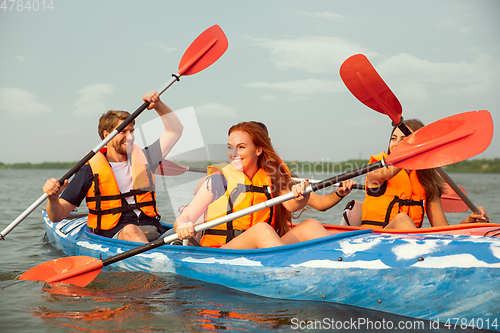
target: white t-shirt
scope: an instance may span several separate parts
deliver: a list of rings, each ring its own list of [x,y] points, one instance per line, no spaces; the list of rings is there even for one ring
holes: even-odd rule
[[[134,189],[133,184],[132,167],[128,160],[124,162],[110,162],[113,172],[121,193],[126,193]],[[134,196],[126,197],[126,201],[130,204],[135,204],[135,200]],[[139,216],[141,212],[139,209],[133,209],[137,216]]]

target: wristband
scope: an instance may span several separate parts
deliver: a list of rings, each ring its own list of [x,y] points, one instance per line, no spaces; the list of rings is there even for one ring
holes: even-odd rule
[[[339,191],[335,191],[335,194],[341,199],[343,199],[345,196],[346,195],[342,196],[337,192]]]

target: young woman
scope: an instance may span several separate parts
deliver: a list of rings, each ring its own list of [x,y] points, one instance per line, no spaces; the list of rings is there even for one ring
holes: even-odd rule
[[[294,184],[285,165],[275,151],[264,128],[255,122],[243,122],[230,127],[228,134],[227,154],[231,163],[221,169],[219,173],[208,176],[191,202],[182,212],[174,224],[174,229],[181,240],[194,236],[194,226],[193,221],[197,221],[200,216],[205,213],[205,220],[211,220],[268,200],[291,191],[295,198],[269,208],[250,214],[205,231],[200,241],[201,246],[222,247],[232,249],[246,249],[270,247],[293,243],[331,235],[317,220],[307,219],[290,230],[291,213],[302,210],[306,205],[311,194],[304,192],[309,180]]]
[[[407,228],[420,228],[426,212],[432,227],[449,225],[443,211],[440,198],[444,191],[444,181],[434,169],[418,170],[405,170],[392,165],[387,168],[382,168],[368,173],[366,180],[366,193],[362,208],[362,226],[373,228],[398,229]],[[405,135],[398,128],[394,128],[391,134],[388,150],[389,154],[397,147],[398,143],[405,139]],[[460,223],[488,222],[489,218],[483,207],[478,207],[480,214],[472,214]],[[418,119],[404,120],[405,125],[413,132],[424,126]],[[389,155],[383,152],[370,158],[369,164]]]

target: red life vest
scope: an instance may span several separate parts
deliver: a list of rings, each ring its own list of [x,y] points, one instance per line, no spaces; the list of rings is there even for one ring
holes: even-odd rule
[[[424,218],[425,210],[424,202],[426,198],[426,193],[419,181],[415,170],[411,170],[409,174],[403,169],[392,178],[384,182],[381,186],[374,188],[370,188],[368,183],[366,183],[366,192],[362,207],[362,226],[367,226],[373,228],[383,228],[398,214],[402,212],[406,213],[414,222],[418,229],[421,227]],[[388,156],[385,152],[379,154],[371,157],[369,163],[372,163]]]
[[[87,193],[86,197],[86,201],[89,212],[87,223],[89,227],[98,230],[110,230],[116,226],[121,216],[122,212],[137,209],[139,209],[148,216],[153,218],[159,216],[156,207],[156,197],[154,191],[154,177],[147,167],[147,160],[141,148],[134,144],[130,157],[130,161],[132,169],[133,183],[134,190],[125,193],[121,193],[111,166],[103,153],[99,152],[88,162],[91,168],[94,178],[91,187]],[[131,205],[123,205],[122,200],[133,195],[135,199],[135,204]]]

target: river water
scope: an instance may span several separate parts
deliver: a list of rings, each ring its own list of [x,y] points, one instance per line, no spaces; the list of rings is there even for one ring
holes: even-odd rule
[[[85,288],[71,287],[62,291],[40,282],[22,281],[16,280],[20,274],[37,265],[65,255],[46,242],[41,214],[43,204],[14,229],[0,244],[0,332],[72,332],[76,331],[95,332],[219,332],[231,330],[253,332],[324,331],[341,321],[356,321],[361,319],[368,325],[344,330],[349,331],[380,331],[383,323],[404,323],[400,332],[409,331],[419,328],[417,320],[348,306],[318,302],[287,301],[260,297],[232,290],[219,285],[188,279],[171,274],[153,274],[138,272],[102,271],[95,281]],[[2,213],[0,226],[2,230],[8,225],[42,194],[41,187],[48,177],[60,178],[66,170],[0,170],[0,205]],[[500,174],[451,174],[452,178],[465,189],[474,203],[485,207],[490,216],[492,222],[500,222],[499,190]],[[182,176],[160,178],[157,183],[159,208],[165,222],[175,220],[174,211],[181,204],[187,204],[192,197],[192,189],[200,175],[186,173]],[[345,199],[342,203],[326,212],[305,212],[297,221],[312,217],[326,223],[339,223],[343,206],[349,200]],[[450,224],[460,223],[469,213],[447,214]],[[353,191],[348,198],[362,200],[364,194],[360,191]],[[314,330],[307,324],[316,321],[323,321],[323,326]],[[318,174],[305,176],[316,179],[325,179],[332,175]],[[431,323],[426,321],[422,331],[429,331]],[[445,326],[432,332],[449,331]],[[459,329],[460,333],[473,330]]]

